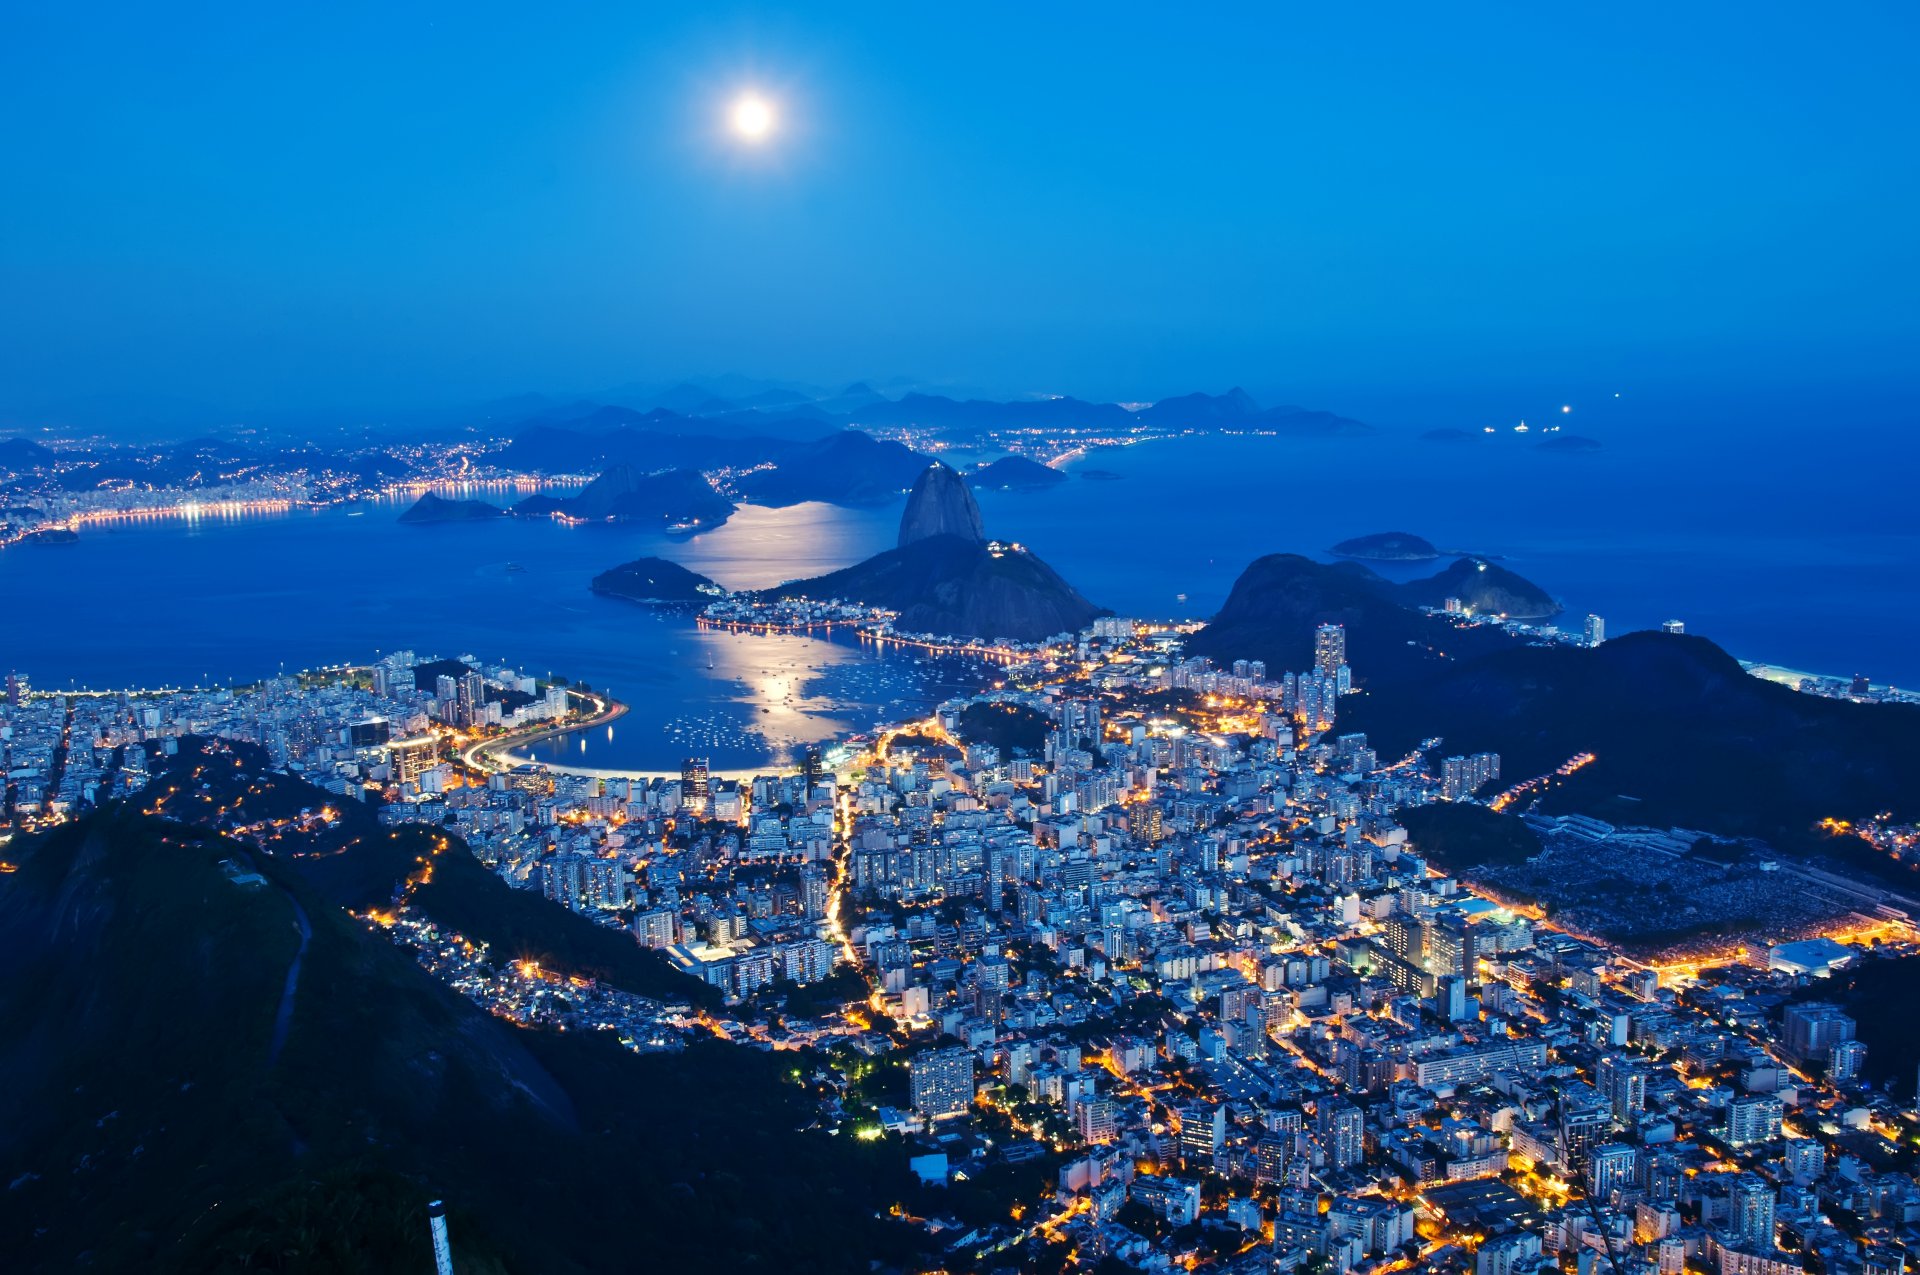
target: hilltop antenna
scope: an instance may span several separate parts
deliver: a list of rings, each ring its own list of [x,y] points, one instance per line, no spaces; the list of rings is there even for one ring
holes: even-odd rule
[[[437,1275],[453,1275],[453,1271],[444,1202],[435,1199],[428,1204],[428,1216]]]

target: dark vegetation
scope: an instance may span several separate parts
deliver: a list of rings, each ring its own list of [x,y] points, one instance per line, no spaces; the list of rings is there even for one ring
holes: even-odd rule
[[[657,952],[638,945],[631,934],[595,923],[530,891],[514,889],[477,861],[457,837],[441,837],[447,848],[432,857],[432,878],[413,891],[411,902],[440,924],[488,945],[497,960],[530,960],[557,974],[595,979],[639,996],[711,1006],[719,1003],[717,990],[679,971]],[[428,834],[403,835],[398,841],[401,851],[424,849]]]
[[[1704,638],[1641,632],[1612,640],[1597,648],[1525,647],[1442,667],[1427,679],[1358,700],[1342,716],[1342,727],[1366,732],[1384,755],[1413,746],[1424,735],[1443,734],[1447,753],[1497,751],[1505,774],[1516,778],[1548,772],[1579,752],[1594,752],[1596,761],[1555,784],[1544,801],[1547,810],[1576,811],[1619,822],[1692,827],[1728,836],[1754,836],[1786,849],[1822,855],[1833,843],[1814,828],[1823,817],[1850,818],[1865,812],[1890,811],[1898,821],[1920,816],[1920,792],[1911,781],[1920,770],[1920,709],[1897,705],[1863,705],[1811,696],[1748,676],[1729,655]]]
[[[1541,852],[1540,839],[1516,816],[1496,812],[1485,806],[1455,801],[1397,810],[1395,817],[1407,830],[1413,849],[1450,873],[1482,866],[1519,864]]]
[[[712,590],[717,587],[711,579],[668,560],[657,557],[645,557],[613,568],[594,577],[590,586],[594,592],[646,603],[691,603],[708,601],[712,595],[702,589]]]
[[[984,743],[998,747],[1005,757],[1018,752],[1037,756],[1043,751],[1046,736],[1052,724],[1044,714],[1022,704],[970,703],[960,714],[958,734],[968,744]]]
[[[1461,601],[1469,613],[1476,615],[1502,615],[1519,620],[1538,620],[1555,616],[1563,609],[1549,594],[1514,572],[1484,559],[1461,557],[1433,576],[1390,587],[1390,596],[1410,607],[1442,607],[1450,597]]]
[[[1510,637],[1492,628],[1460,629],[1414,610],[1394,595],[1394,586],[1358,562],[1323,564],[1294,554],[1274,554],[1257,559],[1242,572],[1217,616],[1186,643],[1186,650],[1225,663],[1242,658],[1264,660],[1271,674],[1312,667],[1315,627],[1331,622],[1345,626],[1349,662],[1362,684],[1377,688],[1431,673],[1443,659],[1457,660],[1517,645]]]
[[[1865,1075],[1901,1097],[1913,1098],[1916,1068],[1920,1066],[1920,1014],[1914,1013],[1916,989],[1920,989],[1920,957],[1904,957],[1860,962],[1809,989],[1807,999],[1836,1000],[1857,1021],[1859,1039],[1868,1046]]]
[[[418,1270],[430,1264],[423,1204],[447,1198],[460,1271],[625,1269],[639,1252],[657,1269],[692,1269],[725,1251],[729,1270],[866,1271],[869,1256],[905,1261],[910,1236],[874,1216],[908,1189],[898,1148],[799,1132],[811,1105],[791,1080],[806,1059],[699,1041],[682,1054],[634,1056],[605,1036],[521,1031],[443,989],[382,937],[332,906],[276,856],[255,856],[268,885],[236,886],[217,864],[249,852],[206,833],[114,808],[15,848],[20,870],[0,879],[0,1078],[0,1151],[15,1187],[0,1196],[0,1243],[11,1270]],[[275,1023],[299,939],[296,908],[311,920],[283,1049],[274,1054]]]

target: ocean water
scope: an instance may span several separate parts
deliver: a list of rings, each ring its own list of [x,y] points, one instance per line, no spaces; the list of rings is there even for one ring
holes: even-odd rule
[[[620,526],[564,526],[543,520],[405,527],[396,521],[404,502],[244,518],[155,519],[86,529],[76,545],[0,551],[0,671],[19,669],[41,686],[128,687],[241,680],[400,649],[469,655],[589,681],[634,706],[619,723],[543,746],[541,757],[594,768],[664,772],[686,755],[707,755],[723,770],[781,762],[810,744],[913,713],[970,683],[979,671],[841,642],[698,631],[689,620],[590,593],[595,573],[647,553],[675,559],[733,589],[761,587],[847,565],[893,543],[902,500],[875,509],[746,507],[723,527],[685,540]],[[1320,552],[1345,537],[1386,530],[1414,531],[1444,547],[1493,554],[1564,601],[1574,624],[1590,610],[1604,616],[1613,635],[1675,617],[1743,658],[1906,685],[1920,684],[1920,533],[1896,494],[1911,470],[1891,460],[1880,471],[1808,448],[1749,449],[1736,455],[1667,438],[1559,457],[1507,436],[1449,446],[1396,435],[1344,441],[1212,435],[1108,449],[1070,464],[1071,480],[1044,490],[981,495],[988,532],[1032,547],[1098,604],[1141,617],[1205,617],[1220,605],[1242,567],[1264,552]],[[1380,568],[1401,579],[1436,566]]]
[[[1448,445],[1398,435],[1334,440],[1215,435],[1108,449],[1068,466],[1119,475],[1110,481],[1077,480],[1038,492],[987,493],[981,500],[988,530],[1031,546],[1098,604],[1141,615],[1206,617],[1218,609],[1244,565],[1266,552],[1297,552],[1327,560],[1326,547],[1353,536],[1396,529],[1422,535],[1439,547],[1491,554],[1559,599],[1575,629],[1590,611],[1604,617],[1613,636],[1677,618],[1739,657],[1827,674],[1867,673],[1877,684],[1920,685],[1920,521],[1905,501],[1920,455],[1802,443],[1730,449],[1683,436],[1609,440],[1598,453],[1543,454],[1532,439],[1504,434]],[[1398,580],[1433,573],[1444,563],[1369,566]]]

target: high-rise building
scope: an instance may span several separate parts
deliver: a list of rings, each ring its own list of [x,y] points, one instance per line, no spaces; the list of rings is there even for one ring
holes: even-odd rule
[[[1729,1188],[1730,1219],[1728,1228],[1735,1247],[1748,1252],[1769,1252],[1775,1247],[1775,1193],[1771,1184],[1756,1175],[1741,1174]]]
[[[1318,1112],[1323,1147],[1330,1165],[1337,1169],[1351,1167],[1360,1163],[1364,1157],[1364,1115],[1358,1108],[1346,1103],[1322,1103]]]
[[[1827,1061],[1835,1044],[1855,1039],[1857,1023],[1836,1005],[1826,1002],[1806,1002],[1787,1006],[1783,1014],[1782,1033],[1785,1050],[1799,1062]]]
[[[1322,624],[1315,632],[1315,669],[1326,678],[1337,679],[1339,669],[1347,663],[1344,626],[1337,624]]]
[[[1542,1255],[1542,1240],[1539,1234],[1527,1231],[1514,1231],[1490,1237],[1481,1244],[1475,1258],[1475,1275],[1511,1275],[1516,1269],[1531,1269],[1534,1261]]]
[[[1425,928],[1426,946],[1425,968],[1438,978],[1456,977],[1468,984],[1478,984],[1478,934],[1474,926],[1458,916],[1449,916],[1440,922]]]
[[[1610,1133],[1612,1125],[1612,1106],[1592,1087],[1579,1084],[1562,1093],[1559,1104],[1557,1151],[1561,1163],[1571,1169],[1582,1170],[1586,1168],[1591,1150]]]
[[[1178,1145],[1183,1162],[1190,1168],[1211,1168],[1225,1141],[1225,1109],[1220,1104],[1196,1101],[1179,1106],[1176,1111],[1179,1121]]]
[[[1633,1061],[1619,1054],[1608,1054],[1601,1057],[1596,1066],[1596,1086],[1609,1102],[1614,1122],[1621,1124],[1631,1124],[1637,1112],[1644,1108],[1646,1095],[1646,1072]]]
[[[964,1048],[946,1048],[920,1054],[910,1062],[910,1087],[914,1109],[933,1121],[963,1114],[970,1108],[974,1095],[974,1056]]]
[[[1599,1201],[1611,1200],[1615,1193],[1631,1190],[1637,1184],[1639,1155],[1638,1149],[1631,1145],[1619,1143],[1607,1143],[1591,1149],[1587,1170],[1590,1195]]]
[[[683,806],[690,806],[703,812],[709,799],[709,764],[707,758],[688,758],[683,761],[681,776],[681,802]]]
[[[1778,1097],[1762,1094],[1736,1099],[1729,1103],[1727,1120],[1728,1140],[1734,1147],[1743,1147],[1770,1141],[1780,1137],[1783,1105]]]
[[[805,917],[810,920],[818,920],[827,917],[830,900],[830,880],[826,871],[818,863],[808,863],[801,868],[802,906]]]
[[[1797,1185],[1810,1185],[1821,1177],[1825,1168],[1825,1152],[1823,1144],[1816,1139],[1808,1137],[1787,1139],[1784,1150],[1784,1163],[1786,1172]]]
[[[1590,613],[1586,618],[1584,631],[1585,645],[1590,648],[1600,646],[1605,641],[1605,622],[1602,616]]]
[[[1828,1078],[1838,1084],[1859,1078],[1867,1053],[1867,1044],[1856,1039],[1848,1039],[1833,1044],[1828,1057]]]
[[[1459,801],[1468,799],[1484,785],[1499,778],[1500,770],[1500,759],[1497,753],[1480,753],[1446,758],[1441,762],[1441,794],[1444,800]]]

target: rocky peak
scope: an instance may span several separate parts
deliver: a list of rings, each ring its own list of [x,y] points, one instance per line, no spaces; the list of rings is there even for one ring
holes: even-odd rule
[[[936,536],[951,535],[973,542],[983,542],[985,537],[981,513],[964,479],[951,467],[936,461],[924,471],[914,485],[900,524],[898,546],[903,547]]]

